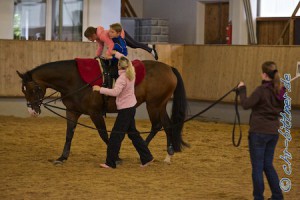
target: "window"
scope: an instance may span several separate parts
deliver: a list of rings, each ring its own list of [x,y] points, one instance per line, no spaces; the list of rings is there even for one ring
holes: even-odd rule
[[[83,0],[53,0],[49,1],[43,0],[14,0],[14,39],[27,40],[45,40],[46,36],[46,26],[51,33],[47,31],[47,37],[52,40],[75,41],[82,41],[82,23],[83,19],[82,15],[83,9]],[[46,15],[46,7],[47,6],[52,7],[48,10],[53,11]]]
[[[46,30],[45,24],[46,18],[45,14],[46,4],[46,0],[15,0],[14,3],[14,39],[31,40],[40,40],[40,39],[44,40],[45,38],[45,28]]]
[[[83,0],[52,0],[52,35],[51,39],[53,40],[74,41],[81,41],[82,39],[82,18],[83,4]]]
[[[260,0],[259,5],[259,17],[291,17],[296,7],[299,2],[299,0]],[[297,15],[298,16],[300,16],[300,10],[298,10]]]

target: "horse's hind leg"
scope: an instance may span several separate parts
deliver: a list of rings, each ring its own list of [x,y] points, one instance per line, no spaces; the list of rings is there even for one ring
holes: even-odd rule
[[[68,118],[67,122],[66,139],[62,155],[56,160],[55,159],[54,164],[61,164],[68,159],[70,152],[71,145],[73,137],[77,123],[78,119],[79,118],[81,114],[77,113],[72,113],[74,112],[67,111],[66,114],[67,120]]]
[[[149,144],[150,142],[159,130],[163,127],[164,127],[167,138],[167,156],[165,160],[163,161],[170,163],[171,161],[171,157],[174,153],[174,151],[171,140],[172,129],[171,125],[171,121],[165,109],[160,109],[166,107],[166,105],[162,106],[156,106],[158,105],[152,106],[147,105],[147,108],[150,120],[152,124],[151,131],[147,138],[146,139],[146,143]]]
[[[161,114],[161,121],[167,137],[167,153],[166,157],[164,161],[168,163],[171,163],[171,158],[174,154],[174,150],[171,139],[172,135],[172,124],[170,119],[165,109]]]
[[[171,140],[172,134],[172,124],[170,119],[167,113],[166,108],[166,104],[161,104],[163,105],[148,106],[147,104],[147,108],[152,125],[151,132],[146,139],[147,145],[151,141],[158,131],[163,127],[165,131],[167,138],[167,151],[169,155],[173,155],[174,153],[174,151]]]
[[[154,137],[157,133],[162,127],[161,123],[160,118],[159,110],[154,106],[151,106],[147,105],[147,109],[151,123],[151,131],[149,135],[147,136],[146,140],[146,144],[149,145],[149,144]]]

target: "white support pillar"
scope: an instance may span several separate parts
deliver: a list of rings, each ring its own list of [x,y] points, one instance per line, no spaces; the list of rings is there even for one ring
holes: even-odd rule
[[[236,1],[238,0],[229,0],[229,18],[232,22],[232,44],[235,45],[247,45],[248,43],[248,38],[247,25],[245,12],[244,5],[242,0]]]
[[[253,22],[253,27],[255,35],[257,32],[256,29],[257,31],[256,24],[256,19],[258,16],[257,17],[258,12],[257,7],[258,9],[258,0],[250,0],[252,14]],[[256,36],[257,38],[257,35]]]
[[[0,34],[0,39],[13,39],[13,34],[14,12],[14,0],[7,0],[5,1],[1,1],[0,12]]]
[[[196,40],[195,44],[204,44],[205,25],[205,4],[201,2],[197,2],[197,12],[196,17],[197,15],[196,24]]]
[[[46,3],[46,25],[45,36],[45,40],[51,40],[52,32],[52,0],[47,0]]]

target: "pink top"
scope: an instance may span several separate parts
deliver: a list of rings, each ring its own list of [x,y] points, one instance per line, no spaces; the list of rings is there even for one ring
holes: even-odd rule
[[[118,79],[116,81],[114,88],[110,89],[101,87],[100,92],[102,94],[108,95],[111,96],[116,96],[116,101],[117,109],[119,110],[132,107],[137,103],[136,97],[134,91],[134,89],[135,79],[131,81],[126,77],[126,70],[120,70],[118,71],[119,75]]]
[[[108,32],[110,31],[108,30],[104,30],[104,28],[100,26],[98,28],[97,26],[97,31],[96,33],[98,37],[98,39],[96,39],[96,41],[98,44],[98,48],[96,52],[97,57],[98,56],[101,56],[103,50],[104,44],[108,47],[106,54],[106,56],[112,56],[112,51],[114,46],[114,42],[112,40],[109,36]],[[125,36],[125,33],[123,29],[122,28],[121,36],[124,40]]]

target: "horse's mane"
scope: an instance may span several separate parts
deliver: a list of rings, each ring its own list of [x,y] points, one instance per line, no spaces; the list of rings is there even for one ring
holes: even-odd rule
[[[29,82],[33,80],[32,78],[32,74],[36,71],[43,69],[45,67],[47,67],[51,65],[53,67],[60,63],[70,61],[75,61],[73,60],[63,60],[61,61],[56,61],[42,64],[32,69],[27,71],[23,74],[24,76],[23,81],[25,82]]]

